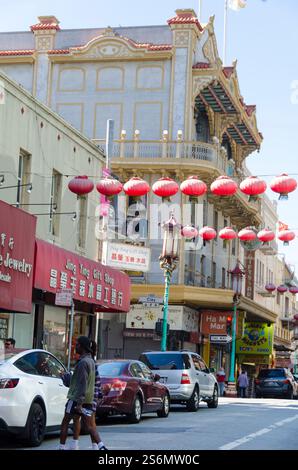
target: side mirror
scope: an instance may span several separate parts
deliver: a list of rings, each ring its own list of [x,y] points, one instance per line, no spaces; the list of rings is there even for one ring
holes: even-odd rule
[[[154,381],[157,382],[159,381],[161,377],[159,376],[161,375],[155,374],[153,376]]]

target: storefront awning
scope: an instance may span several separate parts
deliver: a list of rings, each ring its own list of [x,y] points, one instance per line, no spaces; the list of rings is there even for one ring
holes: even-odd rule
[[[13,207],[0,200],[0,310],[17,313],[31,313],[32,309],[32,295],[33,273],[36,220],[36,217],[20,209]]]
[[[73,299],[93,305],[97,311],[122,312],[128,312],[130,308],[130,279],[126,274],[97,262],[63,249],[41,240],[36,240],[36,254],[34,278],[34,288],[55,294],[59,289],[73,289]]]

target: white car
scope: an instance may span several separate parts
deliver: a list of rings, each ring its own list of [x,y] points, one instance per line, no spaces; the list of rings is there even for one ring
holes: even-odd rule
[[[4,359],[0,359],[0,432],[11,433],[25,441],[32,446],[40,446],[46,432],[52,431],[60,428],[61,422],[64,415],[65,406],[67,399],[68,388],[63,383],[61,377],[66,371],[64,365],[53,355],[47,351],[34,349],[22,351],[18,350],[7,351]]]

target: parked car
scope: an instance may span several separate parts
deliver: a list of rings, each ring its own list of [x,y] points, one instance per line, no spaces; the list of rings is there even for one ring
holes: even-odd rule
[[[13,350],[6,353],[4,359],[0,359],[0,432],[15,435],[25,441],[31,446],[40,446],[46,432],[59,429],[63,417],[68,389],[63,383],[61,377],[66,371],[64,365],[53,355],[46,350]]]
[[[218,404],[218,386],[216,378],[211,372],[203,360],[198,354],[188,351],[173,351],[161,352],[151,351],[142,353],[139,359],[145,363],[152,371],[157,371],[160,376],[160,382],[166,384],[169,390],[170,394],[171,403],[185,404],[189,411],[198,411],[200,401],[205,401],[209,408],[217,408]]]
[[[158,382],[160,376],[152,373],[143,362],[133,360],[115,360],[111,361],[100,361],[97,365],[101,381],[101,385],[103,397],[99,402],[97,410],[97,415],[106,415],[119,414],[126,415],[131,423],[137,423],[140,421],[142,414],[156,412],[159,417],[167,417],[169,413],[170,403],[169,391],[166,386]]]
[[[255,378],[256,396],[257,398],[268,397],[276,397],[292,399],[298,397],[298,385],[293,376],[291,372],[284,368],[271,368],[269,369],[261,369],[258,376],[256,380]]]

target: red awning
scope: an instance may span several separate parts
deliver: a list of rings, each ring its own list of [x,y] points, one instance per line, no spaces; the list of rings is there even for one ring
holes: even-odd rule
[[[34,288],[54,293],[61,289],[73,289],[73,299],[95,305],[97,311],[129,312],[130,307],[130,280],[127,275],[115,269],[106,266],[41,240],[36,240],[36,254],[34,278]]]
[[[32,295],[33,273],[35,238],[36,217],[27,213],[0,200],[0,309],[10,312],[25,313],[31,313],[32,309]]]

